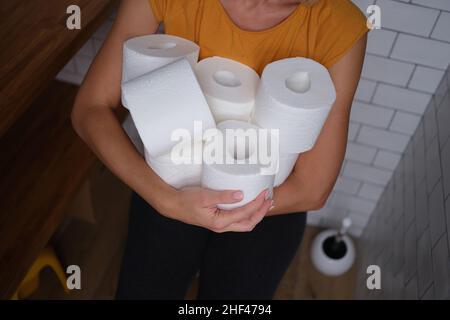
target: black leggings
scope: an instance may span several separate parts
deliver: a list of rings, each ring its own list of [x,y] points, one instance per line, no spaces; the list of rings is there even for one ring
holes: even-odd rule
[[[301,241],[306,221],[306,213],[296,213],[265,218],[251,233],[236,233],[230,232],[218,234],[203,228],[190,225],[167,218],[161,215],[137,195],[133,194],[131,205],[128,237],[116,297],[118,299],[183,299],[196,273],[200,271],[198,299],[271,299],[283,275],[287,269],[297,250]]]

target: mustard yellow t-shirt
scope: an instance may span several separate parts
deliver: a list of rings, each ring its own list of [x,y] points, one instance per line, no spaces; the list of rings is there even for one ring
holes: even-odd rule
[[[304,57],[314,59],[328,68],[338,61],[368,30],[366,26],[366,18],[358,8],[349,0],[318,0],[314,5],[300,5],[290,16],[274,27],[261,31],[249,31],[239,28],[230,18],[219,0],[149,0],[154,15],[158,22],[164,21],[165,33],[182,37],[195,42],[200,46],[200,60],[212,56],[220,56],[238,61],[251,67],[261,74],[265,65],[273,61],[291,57]]]

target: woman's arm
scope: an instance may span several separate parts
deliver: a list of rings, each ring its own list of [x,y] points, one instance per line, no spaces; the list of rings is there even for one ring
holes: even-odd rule
[[[242,191],[224,191],[220,192],[199,188],[189,188],[182,190],[177,190],[168,185],[156,175],[137,151],[125,133],[114,113],[120,104],[121,86],[122,52],[123,42],[130,38],[156,32],[157,24],[147,0],[123,0],[119,9],[116,20],[104,44],[91,66],[76,98],[72,114],[72,120],[75,130],[97,155],[105,165],[163,215],[188,223],[198,225],[218,232],[233,231],[250,231],[260,222],[272,205],[272,200],[267,200],[263,191],[255,200],[243,207],[225,212],[217,209],[216,204],[221,203],[230,203],[239,202],[242,198]]]
[[[130,142],[115,115],[115,111],[120,104],[122,56],[123,42],[132,37],[147,34],[154,33],[158,26],[156,21],[152,14],[147,1],[143,0],[135,1],[122,1],[116,19],[106,40],[90,68],[76,98],[72,114],[72,123],[77,132],[96,154],[100,159],[107,166],[127,184],[143,197],[153,202],[157,210],[166,210],[165,203],[156,201],[157,198],[169,195],[173,191],[168,186],[157,179],[152,171],[148,170],[145,162]]]
[[[317,210],[324,206],[328,197],[332,190],[342,165],[346,149],[350,111],[354,95],[359,81],[364,59],[367,37],[363,36],[350,51],[329,70],[332,79],[336,89],[337,97],[323,128],[313,149],[300,155],[293,172],[285,182],[274,191],[274,207],[268,214],[273,215],[294,212]]]

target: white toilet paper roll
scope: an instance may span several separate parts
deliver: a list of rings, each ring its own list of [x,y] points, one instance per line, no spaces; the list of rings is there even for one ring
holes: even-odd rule
[[[285,153],[302,153],[313,147],[331,108],[336,98],[336,92],[330,76],[326,68],[313,60],[302,58],[290,58],[273,62],[265,67],[257,93],[254,116],[252,121],[263,128],[280,129],[280,152]]]
[[[202,140],[202,130],[215,127],[215,123],[206,101],[192,69],[186,59],[182,59],[147,74],[122,84],[122,103],[129,109],[145,148],[150,155],[155,158],[168,153],[177,142],[170,139],[175,130],[181,129],[197,140]],[[196,128],[194,124],[201,125],[201,128]]]
[[[122,126],[124,130],[137,150],[141,155],[144,155],[144,148],[143,144],[136,127],[132,119],[131,115],[128,115],[122,124]]]
[[[217,123],[227,120],[236,120],[249,121],[254,106],[256,91],[259,81],[259,76],[253,69],[241,63],[229,59],[218,57],[211,57],[201,61],[196,65],[195,70],[198,79],[214,117]]]
[[[201,183],[203,187],[215,190],[239,190],[243,192],[244,197],[242,201],[232,204],[218,204],[219,208],[227,210],[243,206],[256,198],[264,189],[268,189],[272,193],[275,175],[266,175],[262,174],[262,168],[267,167],[267,164],[262,164],[258,156],[260,140],[259,138],[255,139],[248,138],[250,132],[257,136],[260,129],[256,126],[245,122],[239,121],[231,120],[220,123],[217,128],[222,133],[223,141],[223,153],[220,158],[221,163],[212,163],[203,157],[203,169]],[[227,136],[227,129],[235,130],[238,129],[243,129],[246,131],[234,131],[235,136],[231,135]],[[227,154],[235,162],[232,164],[227,163]],[[212,142],[211,141],[205,144],[204,156],[206,154],[206,150]],[[256,161],[252,164],[250,160],[253,156]],[[238,163],[238,160],[243,163]]]
[[[145,149],[145,158],[147,163],[155,172],[158,176],[168,184],[178,189],[191,186],[200,186],[201,180],[202,165],[201,161],[202,157],[201,150],[202,152],[202,142],[197,142],[192,146],[191,153],[184,157],[183,163],[177,163],[173,158],[172,151],[156,158],[152,157]],[[195,151],[200,160],[195,159]]]
[[[281,185],[288,178],[292,171],[295,165],[299,155],[297,154],[281,154],[279,160],[279,169],[275,176],[275,180],[274,185],[276,187]]]
[[[188,40],[178,37],[169,35],[157,34],[137,37],[126,41],[123,47],[123,60],[122,81],[125,82],[147,73],[184,57],[188,60],[193,68],[196,64],[198,59],[199,51],[199,46]],[[131,140],[141,154],[144,155],[143,145],[134,123],[131,118],[127,118],[123,125],[124,128]]]
[[[122,82],[125,82],[145,74],[184,57],[188,60],[193,68],[198,60],[199,50],[199,46],[193,42],[176,36],[161,34],[155,34],[144,36],[136,37],[126,41],[123,47],[123,63]]]

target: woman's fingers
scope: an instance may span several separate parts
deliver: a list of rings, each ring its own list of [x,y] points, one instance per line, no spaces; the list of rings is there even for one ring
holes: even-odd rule
[[[202,197],[201,202],[204,207],[208,207],[215,206],[219,204],[230,204],[238,202],[243,199],[243,193],[237,190],[233,190],[217,191],[209,189],[203,189],[201,196]]]
[[[255,227],[257,225],[261,222],[267,213],[270,209],[273,203],[273,200],[266,200],[263,205],[259,208],[259,210],[252,215],[249,219],[243,220],[239,222],[231,224],[231,225],[221,232],[229,232],[227,231],[236,232],[248,232],[252,231]]]
[[[267,201],[265,200],[269,190],[265,190],[261,192],[256,199],[242,207],[228,211],[226,210],[219,210],[214,216],[212,222],[212,230],[217,232],[221,232],[231,225],[235,223],[239,222],[243,220],[247,220],[254,214],[260,210],[266,202],[269,202],[269,209],[270,207],[271,200]]]
[[[242,218],[241,220],[255,212],[262,206],[268,195],[268,190],[266,189],[257,196],[254,200],[243,206],[239,208],[233,209],[229,211],[224,212],[229,215],[232,214],[232,215],[241,216]]]
[[[243,197],[243,192],[231,190],[225,191],[217,191],[196,187],[181,189],[178,204],[180,206],[178,212],[184,213],[184,215],[178,215],[176,219],[190,224],[200,226],[216,232],[224,232],[229,231],[242,232],[249,231],[264,218],[265,215],[272,205],[272,200],[266,200],[269,194],[269,189],[263,191],[251,202],[239,208],[231,210],[219,210],[216,204],[223,203],[234,203],[242,201]]]

